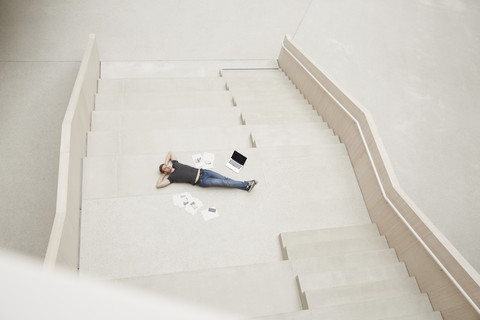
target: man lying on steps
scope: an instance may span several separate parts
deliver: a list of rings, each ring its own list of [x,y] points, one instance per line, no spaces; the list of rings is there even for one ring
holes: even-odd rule
[[[165,187],[173,183],[189,183],[193,185],[198,185],[201,187],[217,187],[236,188],[250,192],[258,182],[256,180],[244,181],[237,181],[224,176],[211,170],[203,169],[199,169],[180,163],[175,155],[170,151],[165,159],[165,163],[160,165],[159,168],[161,175],[157,182],[156,187],[161,188]],[[172,166],[168,165],[171,161]]]

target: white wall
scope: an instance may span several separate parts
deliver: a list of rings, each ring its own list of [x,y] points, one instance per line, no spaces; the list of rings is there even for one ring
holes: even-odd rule
[[[479,1],[463,0],[430,1],[426,0],[370,0],[364,1],[344,0],[334,1],[314,0],[293,39],[351,95],[371,112],[400,183],[404,190],[477,270],[480,270],[480,235],[477,230],[480,223],[480,132],[480,36],[480,5]]]

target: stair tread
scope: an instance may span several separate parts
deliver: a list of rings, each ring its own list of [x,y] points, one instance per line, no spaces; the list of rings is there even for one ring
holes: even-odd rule
[[[260,147],[263,145],[296,145],[316,143],[320,142],[329,143],[339,143],[338,137],[334,135],[332,130],[324,128],[315,123],[303,123],[301,124],[281,124],[259,125],[248,125],[251,129],[253,137],[257,146]]]
[[[180,151],[196,149],[212,149],[235,148],[247,148],[252,147],[252,143],[250,135],[250,130],[245,126],[235,126],[231,127],[223,127],[221,135],[218,135],[218,127],[204,128],[173,128],[139,131],[93,131],[88,133],[87,155],[139,154],[157,154],[174,150]]]
[[[416,280],[412,277],[406,278],[398,278],[359,284],[319,289],[315,290],[307,290],[305,293],[305,297],[308,308],[316,308],[326,306],[337,305],[375,300],[377,299],[395,297],[412,294],[419,294],[420,292]]]
[[[240,109],[232,107],[215,108],[187,108],[173,111],[167,110],[163,111],[145,110],[134,111],[132,110],[104,110],[92,112],[92,120],[91,131],[128,130],[141,130],[161,128],[196,127],[203,127],[211,125],[219,127],[226,126],[238,126],[242,125]]]
[[[377,226],[374,224],[367,224],[363,225],[358,225],[324,229],[306,230],[281,233],[280,238],[283,246],[298,244],[302,244],[314,242],[342,240],[355,238],[368,237],[376,237],[380,235]]]
[[[89,156],[84,158],[83,165],[84,176],[83,181],[84,188],[83,195],[83,199],[91,199],[149,195],[159,194],[159,190],[155,186],[157,180],[160,176],[158,169],[159,165],[164,162],[167,152],[164,153],[152,155],[100,156]],[[233,172],[224,165],[229,160],[233,150],[231,149],[214,150],[210,149],[199,149],[183,152],[178,152],[172,149],[180,162],[194,167],[192,156],[199,153],[208,152],[215,154],[214,166],[213,170],[223,175],[241,181],[254,179],[263,180],[263,175],[261,161],[255,148],[244,148],[238,150],[248,158],[246,165],[238,174]],[[174,184],[168,187],[168,192],[182,193],[189,186],[182,184]]]
[[[420,312],[412,315],[408,315],[395,317],[391,317],[383,319],[384,320],[443,320],[443,318],[440,312],[436,311],[429,311],[425,312]]]
[[[252,318],[252,319],[259,320],[311,320],[317,319],[319,320],[326,319],[321,315],[317,316],[313,315],[311,310],[304,310],[296,312],[279,314],[274,314],[269,316],[259,317]],[[444,320],[440,312],[429,311],[425,312],[419,312],[415,314],[396,317],[381,318],[381,320]],[[358,317],[350,315],[345,318],[338,318],[336,319],[355,320],[368,320],[372,318],[368,317]]]
[[[227,78],[241,78],[245,77],[250,78],[288,78],[285,73],[278,69],[247,69],[239,70],[241,69],[233,70],[228,70],[224,69],[220,72],[222,77]]]
[[[289,245],[284,248],[287,255],[288,259],[294,259],[299,258],[320,256],[329,252],[346,253],[360,252],[366,250],[374,250],[387,249],[388,247],[385,237],[381,236],[376,237],[349,239],[330,241],[322,241],[298,244]]]
[[[409,276],[404,263],[399,262],[398,262],[375,266],[365,267],[354,267],[338,270],[310,273],[298,274],[298,280],[300,287],[303,292],[313,290],[318,290],[324,288],[328,288],[366,283],[398,278],[408,278]]]
[[[280,261],[270,263],[219,268],[171,274],[115,280],[115,282],[145,289],[161,294],[167,294],[183,300],[197,303],[217,309],[223,310],[246,317],[262,316],[278,312],[290,312],[302,310],[295,279],[291,267],[288,262]]]
[[[134,110],[151,109],[159,109],[161,110],[165,108],[170,109],[178,107],[201,107],[224,106],[233,106],[233,99],[230,91],[213,91],[211,92],[189,92],[188,94],[182,93],[149,93],[135,94],[131,93],[127,94],[97,94],[95,98],[95,110],[116,109],[130,109]]]
[[[413,295],[383,299],[343,305],[318,308],[312,309],[312,314],[316,317],[327,316],[339,319],[340,317],[344,317],[346,319],[362,319],[366,318],[371,319],[382,319],[394,316],[405,316],[432,311],[431,305],[426,294],[420,294],[416,295]]]
[[[195,77],[172,77],[168,78],[133,78],[111,79],[99,79],[98,84],[98,93],[125,93],[129,92],[134,93],[146,92],[183,91],[194,90],[192,91],[215,90],[223,91],[226,90],[225,79],[218,77],[205,77],[201,78]]]
[[[290,260],[294,270],[297,274],[314,273],[344,269],[350,267],[355,267],[359,268],[361,267],[388,264],[398,262],[398,258],[394,249],[390,248],[386,249],[372,250],[341,254],[336,252],[331,254],[325,255],[318,257],[311,257],[294,259]]]
[[[261,179],[263,185],[268,186],[274,192],[278,186],[269,183],[270,175],[264,171],[264,167],[269,165],[269,161],[263,160],[256,148],[243,148],[237,150],[247,157],[247,163],[238,175],[226,167],[225,163],[230,159],[233,149],[194,149],[187,151],[168,150],[163,153],[148,155],[116,155],[88,156],[84,158],[83,165],[84,176],[83,181],[84,188],[83,195],[85,199],[117,197],[154,194],[158,192],[155,187],[156,180],[159,176],[158,165],[164,161],[167,151],[173,151],[182,163],[194,166],[192,156],[199,153],[206,152],[213,153],[215,157],[213,170],[223,175],[232,177],[237,180]],[[168,190],[179,190],[186,187],[181,186],[170,186]],[[316,176],[320,177],[324,174],[320,167]],[[332,171],[332,167],[323,170]],[[312,188],[319,184],[311,184]],[[308,182],[301,185],[309,186]],[[340,155],[337,157],[345,157]]]

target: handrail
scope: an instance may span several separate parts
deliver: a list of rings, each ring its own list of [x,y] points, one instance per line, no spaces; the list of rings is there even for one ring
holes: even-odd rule
[[[436,255],[428,246],[404,217],[386,194],[385,189],[381,180],[376,166],[372,156],[359,121],[349,112],[341,102],[337,100],[323,84],[304,66],[302,62],[298,60],[292,52],[285,46],[284,42],[282,42],[282,47],[303,69],[328,95],[332,99],[337,103],[348,116],[352,120],[354,121],[359,132],[370,162],[374,171],[376,179],[381,190],[383,197],[392,208],[397,215],[412,233],[422,246],[439,266],[477,313],[480,315],[480,309],[470,296],[465,291]],[[288,36],[285,37],[290,41],[291,41]]]
[[[81,200],[82,160],[86,150],[86,134],[90,127],[90,114],[94,106],[94,96],[97,90],[97,82],[100,72],[99,68],[100,62],[94,34],[90,34],[86,51],[83,56],[62,125],[57,191],[56,212],[44,262],[44,269],[51,270],[60,264],[76,271],[78,267],[79,236],[79,228]]]

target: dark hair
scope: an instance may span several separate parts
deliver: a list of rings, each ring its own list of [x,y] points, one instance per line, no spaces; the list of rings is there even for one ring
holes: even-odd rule
[[[164,168],[165,164],[161,164],[159,167],[159,169],[160,173],[164,173],[163,170],[163,166]]]

